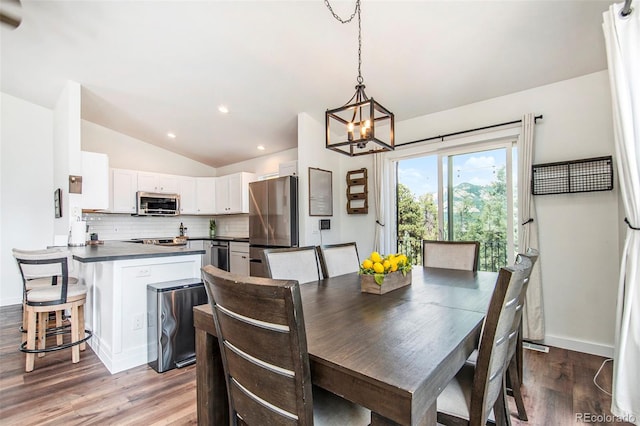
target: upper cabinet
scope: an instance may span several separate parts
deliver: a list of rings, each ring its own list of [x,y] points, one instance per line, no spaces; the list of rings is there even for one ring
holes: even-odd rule
[[[138,172],[133,170],[117,169],[111,169],[110,201],[109,206],[109,211],[113,213],[136,213],[136,196]]]
[[[82,200],[81,205],[82,209],[93,210],[99,210],[108,209],[109,205],[109,160],[106,154],[82,151]]]
[[[216,178],[212,177],[197,177],[196,180],[196,201],[197,203],[196,208],[197,214],[204,214],[211,215],[216,214],[215,203],[215,192],[216,188],[215,186]]]
[[[196,178],[192,177],[181,176],[177,178],[178,182],[178,190],[177,192],[180,196],[180,214],[198,214],[197,207],[197,201]],[[213,193],[210,197],[213,198]]]
[[[169,175],[145,172],[138,172],[138,191],[148,192],[177,194],[179,190],[178,185],[178,176]]]
[[[255,179],[255,175],[251,173],[243,172],[233,174],[219,177],[215,180],[215,205],[217,214],[225,214],[248,213],[249,209],[248,184]]]

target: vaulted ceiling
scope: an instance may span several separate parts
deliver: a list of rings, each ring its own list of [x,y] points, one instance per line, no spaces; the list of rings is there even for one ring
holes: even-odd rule
[[[177,1],[23,0],[16,12],[22,21],[17,28],[1,25],[1,91],[52,109],[67,79],[83,85],[82,118],[217,168],[218,167],[297,146],[297,113],[304,112],[321,115],[327,109],[343,105],[353,93],[357,75],[357,23],[341,24],[333,18],[322,0],[288,1]],[[437,1],[362,0],[362,73],[368,94],[394,112],[399,121],[607,69],[601,24],[602,14],[612,2],[607,0]],[[335,1],[330,4],[341,17],[349,17],[356,1]],[[230,110],[226,115],[217,110],[222,104]],[[175,133],[176,139],[168,139],[167,132]],[[403,142],[402,134],[396,134],[397,142]]]

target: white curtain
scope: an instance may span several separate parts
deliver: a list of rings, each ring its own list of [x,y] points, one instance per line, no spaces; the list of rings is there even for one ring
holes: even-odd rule
[[[622,4],[613,4],[603,15],[603,26],[608,62],[612,99],[615,150],[620,187],[625,213],[627,230],[622,257],[618,293],[614,358],[612,405],[611,410],[613,414],[635,424],[640,424],[640,273],[639,269],[640,257],[640,7],[636,4],[636,10],[626,17],[621,16]]]
[[[384,212],[382,196],[383,163],[382,154],[378,153],[379,154],[373,154],[373,199],[375,206],[375,214],[374,247],[374,251],[380,252],[382,248],[381,247],[382,235],[384,231]]]
[[[537,218],[531,188],[531,173],[532,167],[535,118],[533,112],[523,116],[521,133],[518,143],[518,214],[520,222],[518,232],[518,250],[524,254],[530,247],[539,251]],[[540,257],[534,266],[529,281],[523,313],[523,338],[527,340],[542,340],[544,336],[544,314],[542,294],[541,267],[544,253],[540,253]]]

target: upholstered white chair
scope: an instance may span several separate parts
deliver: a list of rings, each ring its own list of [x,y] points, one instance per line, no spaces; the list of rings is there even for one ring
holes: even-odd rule
[[[301,283],[320,280],[320,274],[316,250],[314,245],[306,247],[265,249],[263,252],[263,261],[266,266],[267,273],[270,278],[295,280]]]
[[[359,261],[356,243],[351,241],[350,243],[317,246],[317,249],[323,276],[325,278],[337,276],[359,271]]]
[[[473,271],[478,271],[479,242],[473,241],[441,241],[423,240],[423,266],[430,267],[453,269]]]
[[[24,250],[14,249],[13,254],[17,262],[23,281],[23,304],[26,320],[22,321],[27,333],[20,350],[26,353],[26,364],[25,369],[28,373],[34,369],[35,353],[40,357],[51,351],[72,348],[72,363],[78,363],[80,358],[80,351],[86,347],[85,343],[91,336],[91,332],[84,329],[84,305],[86,301],[87,287],[80,284],[69,285],[68,260],[70,256],[68,250],[55,248],[44,250]],[[49,331],[57,336],[57,345],[50,347],[46,347],[46,339]],[[48,330],[48,320],[50,312],[56,314],[56,326],[54,330]],[[69,327],[63,327],[61,318],[64,311],[71,312]],[[70,340],[66,343],[63,342],[63,334],[66,330]]]
[[[499,425],[507,424],[505,394],[504,390],[505,372],[507,367],[511,332],[522,288],[531,271],[532,263],[528,258],[522,258],[520,262],[510,267],[505,267],[500,270],[490,303],[483,327],[476,364],[465,364],[439,396],[437,402],[437,422],[446,425],[459,425],[484,426],[491,417]]]

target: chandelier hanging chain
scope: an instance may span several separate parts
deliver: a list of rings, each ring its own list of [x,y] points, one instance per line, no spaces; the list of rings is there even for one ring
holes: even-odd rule
[[[362,44],[361,31],[361,15],[360,0],[356,0],[356,3],[354,11],[348,19],[344,19],[335,13],[330,4],[328,0],[324,0],[325,4],[335,19],[344,24],[350,23],[357,14],[358,20],[358,75],[357,80],[359,85],[363,84],[363,79],[361,73],[361,48]]]

